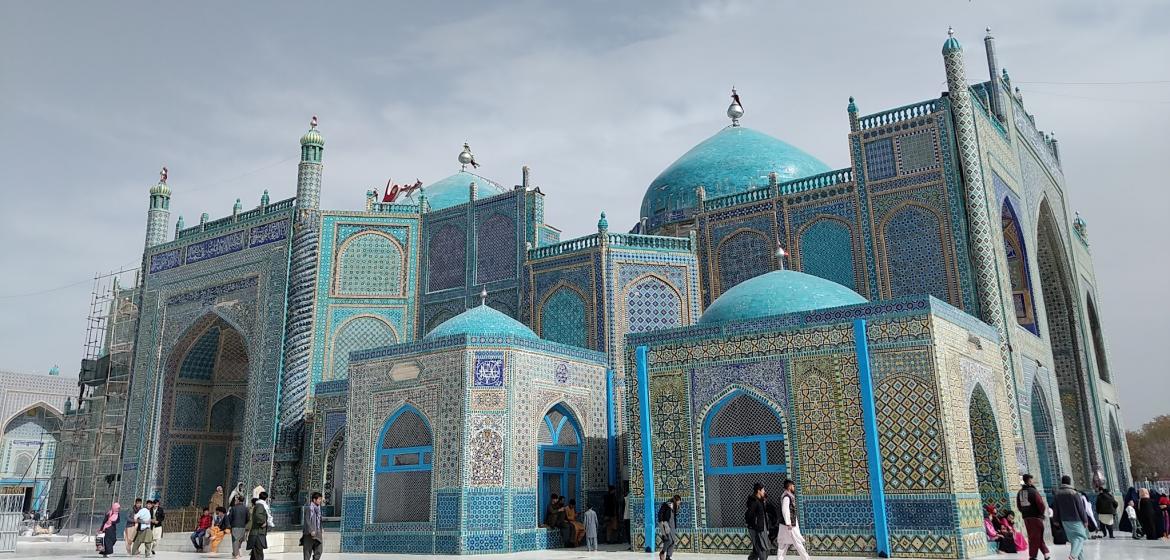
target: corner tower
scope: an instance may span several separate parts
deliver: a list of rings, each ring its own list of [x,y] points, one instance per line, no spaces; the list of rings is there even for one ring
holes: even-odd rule
[[[160,172],[160,178],[158,183],[150,189],[149,205],[147,221],[147,229],[145,243],[145,247],[149,248],[166,242],[167,225],[169,221],[169,204],[171,192],[167,184],[168,169],[164,166]]]
[[[1004,298],[1000,289],[1001,281],[992,234],[999,222],[992,219],[992,194],[984,180],[982,172],[982,161],[975,124],[970,90],[966,79],[962,47],[953,34],[953,29],[948,29],[948,37],[943,46],[942,52],[947,82],[948,96],[962,175],[971,258],[979,301],[978,317],[995,327],[999,337],[1000,353],[1003,363],[1005,388],[1011,407],[1011,423],[1017,457],[1026,457],[1020,424],[1014,371]],[[1024,463],[1019,465],[1021,475],[1028,468]]]
[[[299,448],[300,442],[294,441],[298,426],[304,415],[311,377],[310,356],[318,255],[319,206],[324,140],[317,129],[318,117],[312,116],[309,130],[300,138],[301,156],[298,171],[292,245],[290,257],[285,344],[279,408],[280,414],[280,431],[277,447],[290,449]]]

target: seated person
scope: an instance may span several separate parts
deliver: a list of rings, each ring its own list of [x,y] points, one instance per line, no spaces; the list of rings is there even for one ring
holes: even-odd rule
[[[202,514],[198,520],[198,524],[191,536],[191,540],[197,552],[203,552],[203,539],[212,524],[212,517],[207,507],[202,509]]]

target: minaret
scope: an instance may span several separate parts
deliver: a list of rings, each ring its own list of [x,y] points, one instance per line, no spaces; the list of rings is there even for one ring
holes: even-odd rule
[[[991,107],[992,113],[1003,122],[1005,113],[1003,108],[1002,91],[1002,87],[1000,84],[1000,78],[994,38],[991,33],[991,28],[987,26],[984,41],[987,60],[990,77],[989,84],[989,100]]]
[[[319,205],[324,141],[317,128],[318,120],[314,115],[310,123],[310,129],[300,138],[301,158],[298,169],[295,211],[292,227],[292,243],[289,271],[286,330],[280,404],[280,431],[277,448],[298,447],[300,442],[290,440],[299,421],[303,419],[311,381],[310,349],[313,321],[318,254]]]
[[[169,219],[169,205],[171,192],[167,184],[168,169],[164,166],[160,172],[160,178],[158,183],[150,189],[149,204],[145,245],[146,249],[166,242],[167,226]]]
[[[962,46],[953,36],[953,29],[948,29],[948,37],[942,49],[955,135],[962,172],[971,256],[980,307],[976,315],[996,328],[1000,339],[1000,352],[1004,367],[1004,379],[1008,402],[1012,403],[1011,416],[1017,459],[1025,457],[1020,427],[1014,368],[1006,322],[1007,313],[1001,288],[1001,276],[993,236],[999,226],[998,211],[992,221],[992,202],[991,193],[982,176],[982,160],[979,148],[969,87],[966,79]]]

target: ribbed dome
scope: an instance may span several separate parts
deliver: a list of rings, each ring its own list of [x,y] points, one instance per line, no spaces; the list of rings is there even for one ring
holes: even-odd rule
[[[461,334],[475,336],[511,336],[528,339],[540,339],[537,335],[528,327],[505,314],[486,305],[480,305],[447,320],[437,326],[423,338],[432,339]]]
[[[714,301],[699,319],[699,324],[711,324],[746,320],[777,315],[865,303],[866,299],[847,287],[819,277],[791,270],[778,270],[755,277],[734,286]]]
[[[312,145],[323,148],[324,143],[323,138],[314,125],[313,127],[302,136],[299,143],[303,146],[308,145]]]
[[[652,223],[657,225],[679,221],[693,214],[696,203],[696,187],[703,186],[708,199],[768,186],[770,172],[776,172],[779,181],[786,181],[830,171],[829,167],[814,157],[787,143],[766,134],[741,126],[729,126],[694,147],[667,168],[652,182],[643,199],[641,215],[650,218]]]
[[[489,179],[467,171],[461,171],[455,174],[430,184],[423,184],[423,191],[430,206],[431,210],[438,210],[469,202],[469,186],[471,182],[475,182],[477,186],[477,198],[485,198],[509,191],[505,187]]]
[[[159,182],[149,190],[151,195],[171,196],[171,191],[165,182]]]

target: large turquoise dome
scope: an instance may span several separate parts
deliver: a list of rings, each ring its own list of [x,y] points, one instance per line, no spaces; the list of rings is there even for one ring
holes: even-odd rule
[[[640,215],[649,218],[653,227],[686,219],[693,213],[696,205],[696,187],[703,186],[708,199],[768,186],[770,172],[776,172],[779,181],[786,181],[830,171],[828,166],[814,157],[787,143],[766,134],[740,126],[729,126],[694,147],[663,171],[651,184],[644,197]]]
[[[517,338],[534,339],[540,338],[528,327],[505,314],[487,305],[480,305],[447,320],[437,326],[423,338],[431,339],[462,334],[472,336],[513,336]]]
[[[430,184],[424,184],[423,189],[431,210],[438,210],[469,202],[469,184],[474,181],[477,186],[477,198],[485,198],[509,191],[505,187],[489,179],[467,171],[462,171]]]
[[[866,303],[866,299],[847,287],[819,277],[791,270],[779,270],[757,276],[734,286],[711,303],[699,320],[699,324],[716,324],[731,321],[739,321],[784,314]]]

